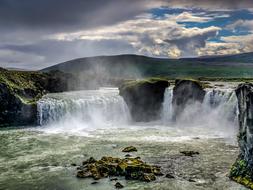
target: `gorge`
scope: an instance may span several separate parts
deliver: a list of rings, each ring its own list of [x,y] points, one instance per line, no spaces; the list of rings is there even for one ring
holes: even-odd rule
[[[234,161],[230,174],[230,178],[252,189],[251,176],[252,161],[251,114],[252,106],[251,101],[252,85],[248,83],[238,85],[238,82],[202,82],[187,79],[172,81],[156,78],[151,79],[127,81],[118,88],[112,87],[105,87],[94,90],[87,90],[69,89],[65,86],[41,90],[41,94],[31,102],[34,107],[28,109],[35,120],[25,120],[19,123],[15,123],[16,118],[22,119],[7,109],[4,113],[12,114],[5,123],[9,122],[9,126],[28,125],[33,125],[37,127],[7,129],[3,128],[0,132],[2,143],[1,163],[7,163],[1,166],[2,172],[0,179],[6,189],[24,188],[29,189],[36,181],[36,186],[45,188],[53,186],[58,189],[57,183],[62,183],[63,175],[68,179],[64,186],[70,189],[80,189],[80,181],[72,185],[70,174],[73,169],[68,162],[77,162],[84,157],[91,156],[101,157],[109,153],[113,156],[124,156],[117,150],[132,143],[138,147],[138,155],[150,162],[162,166],[163,172],[175,176],[175,181],[161,178],[158,183],[146,184],[150,188],[154,188],[158,185],[165,188],[168,184],[180,189],[193,189],[197,188],[204,189],[237,187],[223,175],[229,171]],[[188,149],[200,152],[200,155],[189,159],[177,153]],[[2,85],[10,85],[13,90],[1,92],[1,98],[6,97],[6,93],[10,93],[17,98],[20,93],[15,86],[2,82]],[[137,189],[141,185],[137,182],[129,185],[129,189]],[[20,179],[16,178],[16,170],[26,174]],[[111,184],[101,183],[97,188],[102,189],[105,185],[109,190]],[[31,86],[26,86],[22,97],[30,97],[26,95]],[[53,176],[58,180],[56,184],[49,180]],[[238,131],[239,153],[236,146],[237,142],[236,138]],[[96,187],[88,185],[86,180],[87,189],[92,189]],[[7,105],[11,105],[12,99],[8,99]],[[37,181],[43,177],[46,181]],[[23,101],[20,105],[29,103]],[[1,116],[2,121],[7,116]],[[155,151],[158,157],[153,157]],[[15,180],[12,185],[9,180]],[[191,166],[191,162],[197,163]],[[128,186],[123,180],[124,185]],[[61,91],[72,90],[68,92]]]

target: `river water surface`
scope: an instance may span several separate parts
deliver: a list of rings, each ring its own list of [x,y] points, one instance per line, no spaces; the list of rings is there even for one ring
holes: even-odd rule
[[[156,181],[148,183],[136,181],[126,181],[122,178],[117,179],[126,187],[123,189],[148,190],[176,190],[221,189],[242,190],[246,188],[228,179],[227,175],[238,154],[238,147],[236,141],[237,130],[236,117],[236,99],[232,91],[228,90],[216,92],[209,90],[202,105],[190,105],[176,123],[171,121],[170,115],[173,111],[170,105],[172,96],[171,89],[166,89],[164,106],[161,112],[161,120],[150,123],[136,123],[132,122],[127,106],[124,101],[118,94],[118,89],[103,88],[97,91],[86,91],[52,94],[46,96],[38,103],[38,126],[34,127],[0,129],[0,189],[8,190],[31,190],[35,189],[44,190],[50,189],[61,190],[109,190],[114,189],[115,182],[108,178],[99,180],[97,184],[91,184],[94,179],[79,179],[75,177],[77,167],[72,164],[80,165],[83,160],[93,157],[99,159],[103,156],[113,156],[123,158],[126,154],[120,151],[125,147],[132,145],[139,150],[131,156],[139,156],[148,163],[161,166],[163,174],[172,174],[175,178],[171,179],[161,176]],[[179,152],[186,150],[197,151],[201,154],[188,158]]]

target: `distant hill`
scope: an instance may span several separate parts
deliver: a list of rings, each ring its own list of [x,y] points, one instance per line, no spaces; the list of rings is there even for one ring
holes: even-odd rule
[[[108,77],[113,78],[136,78],[149,77],[162,76],[174,78],[179,77],[213,77],[246,78],[253,77],[253,51],[252,53],[248,53],[232,55],[191,58],[173,59],[167,59],[147,57],[146,56],[132,55],[103,56],[83,58],[72,60],[49,67],[42,70],[42,71],[46,72],[54,70],[59,70],[65,72],[73,73],[81,76],[97,78],[103,80]]]

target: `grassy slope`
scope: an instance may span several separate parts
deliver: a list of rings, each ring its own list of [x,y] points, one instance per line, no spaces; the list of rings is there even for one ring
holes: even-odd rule
[[[36,72],[18,71],[14,71],[2,70],[1,68],[0,73],[0,83],[5,84],[12,94],[19,98],[25,103],[32,103],[38,99],[42,94],[42,90],[43,88],[44,87],[40,86],[40,82],[44,80],[45,78],[45,74],[40,73]]]
[[[151,58],[143,56],[129,55],[111,56],[107,56],[88,58],[84,58],[73,60],[44,69],[44,71],[57,70],[74,73],[85,73],[85,75],[96,76],[107,75],[122,78],[154,77],[159,76],[174,78],[183,77],[190,77],[194,78],[203,77],[237,78],[249,78],[253,77],[253,53],[247,53],[249,54],[244,54],[228,56],[202,58],[182,59],[177,60],[169,59],[165,59]]]

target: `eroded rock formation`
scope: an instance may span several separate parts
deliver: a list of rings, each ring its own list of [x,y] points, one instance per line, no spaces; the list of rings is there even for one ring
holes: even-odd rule
[[[253,189],[253,84],[247,83],[238,86],[236,90],[237,98],[238,98],[239,118],[239,132],[238,139],[240,150],[240,154],[234,165],[232,167],[230,174],[230,178],[252,189]]]
[[[128,106],[130,110],[131,114],[133,120],[138,122],[143,121],[150,121],[160,119],[161,114],[160,113],[162,106],[162,105],[164,98],[164,94],[165,90],[169,85],[168,81],[164,79],[149,79],[147,80],[143,80],[129,81],[123,84],[120,88],[120,94],[124,99]]]

